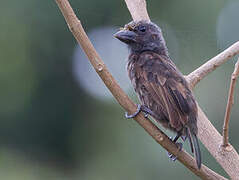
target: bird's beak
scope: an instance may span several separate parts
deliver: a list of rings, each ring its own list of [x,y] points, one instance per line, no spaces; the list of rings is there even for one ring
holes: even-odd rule
[[[135,42],[136,42],[136,38],[137,34],[135,32],[124,29],[122,30],[121,30],[114,34],[114,38],[115,37],[121,41],[127,44],[129,44]]]

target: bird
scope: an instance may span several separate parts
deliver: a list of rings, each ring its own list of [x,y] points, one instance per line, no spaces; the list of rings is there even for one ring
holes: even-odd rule
[[[188,137],[191,149],[191,150],[195,157],[198,169],[201,169],[201,155],[198,138],[197,139],[198,129],[197,125],[198,111],[196,101],[188,83],[182,73],[178,69],[171,59],[160,27],[151,21],[140,20],[142,21],[132,21],[127,24],[117,32],[113,36],[127,45],[129,49],[129,55],[127,65],[128,76],[140,101],[137,110],[134,114],[128,115],[126,112],[126,118],[133,118],[141,111],[151,116],[160,124],[165,128],[170,130],[176,133],[176,137],[172,141],[177,144],[177,140],[181,137],[185,141]],[[174,155],[170,155],[171,158],[176,159]]]

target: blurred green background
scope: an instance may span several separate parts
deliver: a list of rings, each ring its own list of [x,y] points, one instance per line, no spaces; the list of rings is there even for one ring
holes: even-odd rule
[[[181,179],[199,179],[178,162],[170,162],[164,150],[132,120],[125,120],[123,110],[111,96],[88,63],[84,55],[69,30],[55,2],[51,1],[24,0],[20,1],[14,0],[1,2],[0,11],[0,124],[0,179],[9,180],[72,180],[78,179],[85,180],[119,180],[124,179],[151,180]],[[148,0],[148,10],[152,21],[160,25],[164,34],[171,56],[181,71],[186,75],[233,43],[239,40],[239,27],[238,18],[239,0],[233,0],[190,1],[184,0],[178,1]],[[128,50],[125,46],[113,38],[113,34],[118,28],[132,20],[123,0],[110,1],[106,0],[70,0],[72,5],[97,49],[116,78],[122,86],[136,102],[136,98],[129,83],[125,67]],[[234,58],[204,79],[195,90],[196,97],[200,105],[216,128],[221,132],[230,78],[237,57]],[[230,141],[238,151],[239,143],[237,138],[238,118],[238,87],[237,87],[230,125]],[[203,162],[221,174],[225,173],[201,144]],[[188,150],[188,143],[183,146]],[[170,132],[165,131],[168,135],[173,136]]]

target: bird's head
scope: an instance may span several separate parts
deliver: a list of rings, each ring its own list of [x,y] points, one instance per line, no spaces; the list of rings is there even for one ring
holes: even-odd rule
[[[140,21],[136,22],[137,21],[133,21],[127,24],[126,24],[124,28],[123,28],[114,35],[116,38],[125,43],[128,45],[131,51],[135,52],[154,51],[159,53],[166,50],[167,53],[167,50],[164,39],[162,35],[161,29],[155,24],[151,22],[144,21]]]

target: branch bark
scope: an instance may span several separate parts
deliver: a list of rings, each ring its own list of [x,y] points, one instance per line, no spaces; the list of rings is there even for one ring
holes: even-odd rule
[[[93,46],[89,40],[80,22],[74,13],[68,1],[66,0],[56,0],[57,3],[72,33],[85,52],[89,59],[92,65],[105,84],[122,107],[131,114],[136,111],[136,106],[122,90],[107,69],[105,65],[95,50]],[[179,161],[185,165],[189,169],[194,173],[203,179],[219,180],[223,180],[227,179],[219,175],[208,168],[204,164],[198,171],[194,158],[184,151],[179,151],[174,143],[159,129],[148,119],[146,119],[142,113],[134,118],[155,140],[169,152],[177,156]],[[235,160],[230,158],[232,151],[224,156],[225,154],[221,155],[217,150],[219,149],[218,142],[214,142],[214,133],[217,141],[218,137],[221,141],[220,135],[212,125],[203,112],[199,108],[199,118],[198,122],[199,130],[199,137],[201,140],[211,153],[218,161],[226,171],[232,179],[236,179],[239,175],[238,175],[230,171],[235,171],[235,162],[239,166],[239,159],[236,158],[237,152],[233,149]],[[126,0],[127,5],[132,13],[132,17],[138,20],[141,18],[147,20],[148,18],[145,1],[143,0]],[[228,168],[224,168],[223,160],[227,161],[226,157],[229,157],[233,165]],[[144,2],[139,4],[134,8],[134,5],[138,2]],[[141,12],[144,12],[144,18],[141,17]],[[225,166],[229,164],[226,162]]]
[[[227,149],[230,148],[229,141],[229,137],[228,133],[229,129],[229,123],[231,111],[232,106],[234,103],[234,91],[236,83],[236,81],[239,75],[239,58],[237,62],[235,65],[234,71],[231,76],[231,80],[230,87],[229,91],[227,104],[226,109],[224,120],[223,131],[223,142],[222,146]]]

